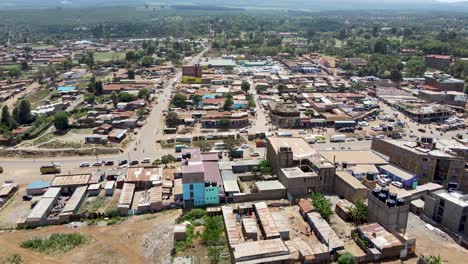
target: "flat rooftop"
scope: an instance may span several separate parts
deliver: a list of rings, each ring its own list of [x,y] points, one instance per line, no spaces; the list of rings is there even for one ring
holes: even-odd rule
[[[443,190],[435,193],[435,194],[445,200],[449,201],[462,207],[468,207],[468,195],[464,195],[457,193],[448,193],[447,191]]]
[[[415,176],[415,175],[401,169],[393,165],[389,164],[387,165],[380,166],[380,168],[400,178],[404,180],[410,180],[414,178]]]
[[[292,257],[289,250],[286,246],[281,239],[277,238],[278,239],[262,240],[251,242],[247,242],[235,245],[233,250],[234,260],[235,263],[243,263],[245,264],[279,262],[288,260],[292,259]]]
[[[274,151],[278,153],[281,147],[290,147],[293,153],[294,158],[296,158],[300,159],[309,157],[317,154],[317,152],[303,139],[305,138],[297,137],[269,137],[268,139],[274,150]]]
[[[349,173],[345,171],[336,171],[336,176],[338,177],[350,185],[355,189],[367,189],[367,187],[365,186],[357,179],[352,175]]]
[[[81,185],[87,185],[91,177],[91,174],[75,174],[73,175],[57,175],[52,181],[50,185],[52,187],[72,186]]]
[[[388,161],[387,161],[372,151],[342,150],[344,151],[319,151],[320,155],[321,155],[328,160],[332,162],[341,163],[345,162],[350,165],[381,165],[388,164]]]
[[[314,177],[318,177],[318,175],[316,172],[312,171],[308,172],[304,172],[301,168],[297,167],[293,167],[289,168],[282,168],[280,169],[287,178],[295,178]]]
[[[274,180],[272,181],[259,181],[255,182],[255,184],[257,188],[261,193],[261,191],[280,190],[284,190],[285,188],[278,180]]]
[[[162,180],[163,174],[163,168],[151,167],[129,167],[127,171],[127,176],[126,181],[129,182],[147,182],[158,181]]]

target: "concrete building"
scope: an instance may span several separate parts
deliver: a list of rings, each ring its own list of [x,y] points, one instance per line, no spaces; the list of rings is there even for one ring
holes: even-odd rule
[[[350,201],[356,201],[362,199],[366,199],[368,191],[368,188],[365,186],[357,179],[347,172],[343,171],[336,171],[335,186],[335,192],[338,196]]]
[[[376,222],[394,230],[401,231],[405,231],[407,226],[408,217],[409,211],[409,205],[406,201],[402,199],[398,199],[396,194],[392,194],[388,192],[388,189],[376,189],[368,194],[368,222]]]
[[[467,96],[466,94],[462,92],[450,91],[436,91],[426,90],[422,90],[418,92],[418,97],[428,102],[448,105],[461,107],[465,107],[465,106],[467,102]]]
[[[182,75],[185,76],[200,78],[202,77],[202,67],[200,64],[196,64],[194,65],[186,65],[182,66]]]
[[[425,65],[426,67],[440,70],[444,70],[449,67],[449,66],[452,61],[452,60],[451,56],[447,55],[426,55],[424,58]]]
[[[468,195],[463,195],[459,193],[449,193],[443,189],[439,191],[427,194],[424,198],[424,209],[423,214],[437,223],[443,226],[453,232],[468,235]]]
[[[384,165],[379,167],[380,172],[381,174],[385,174],[387,177],[393,181],[396,181],[402,183],[404,188],[414,188],[416,187],[418,182],[418,178],[413,174],[399,168],[393,165],[389,164],[388,165]]]
[[[328,249],[328,252],[336,252],[344,249],[344,243],[336,234],[327,222],[321,217],[319,213],[315,212],[307,213],[307,221],[316,235],[320,242],[326,245]]]
[[[300,197],[305,196],[313,192],[321,191],[321,183],[320,178],[317,173],[312,170],[309,166],[305,165],[299,167],[285,168],[281,168],[278,173],[278,177],[279,181],[283,184],[286,189],[288,193],[294,197]]]
[[[465,162],[464,158],[457,155],[453,152],[437,148],[431,143],[398,141],[389,139],[373,139],[371,147],[374,150],[388,157],[391,164],[393,164],[403,169],[416,175],[419,184],[430,182],[438,183],[448,189],[467,191],[468,186],[463,184],[467,175],[465,169]]]
[[[287,137],[269,137],[267,140],[267,157],[270,162],[272,168],[272,172],[278,175],[280,174],[280,168],[286,168],[308,166],[316,173],[318,174],[320,183],[318,191],[332,192],[334,188],[335,166],[331,162],[322,156],[309,145],[303,138]]]
[[[372,255],[374,260],[379,260],[393,258],[400,258],[402,252],[405,248],[405,246],[396,235],[393,234],[378,223],[370,223],[370,224],[359,226],[357,229],[359,237],[363,240],[368,241],[369,245],[367,249],[365,250],[368,255]]]
[[[465,81],[460,79],[453,78],[451,75],[445,74],[427,74],[423,77],[425,77],[425,87],[423,87],[430,90],[443,91],[452,91],[463,92],[464,90],[464,85]]]
[[[453,111],[448,107],[444,105],[436,104],[417,103],[409,102],[397,102],[392,106],[401,112],[415,122],[422,123],[442,122],[452,116]]]
[[[184,148],[182,151],[182,173],[183,193],[184,207],[189,208],[197,207],[207,205],[214,205],[220,203],[220,195],[222,195],[223,182],[218,165],[219,158],[217,153],[201,153],[200,148]]]

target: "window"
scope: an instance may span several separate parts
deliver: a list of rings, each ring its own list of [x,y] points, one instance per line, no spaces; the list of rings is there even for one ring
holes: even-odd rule
[[[193,184],[190,184],[189,187],[190,190],[193,190]]]

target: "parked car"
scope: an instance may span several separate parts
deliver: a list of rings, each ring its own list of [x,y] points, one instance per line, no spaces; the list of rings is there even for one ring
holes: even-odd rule
[[[150,163],[151,162],[150,158],[145,158],[140,162],[143,163]]]
[[[130,165],[134,166],[132,165],[138,165],[139,163],[139,161],[137,160],[132,160],[134,161],[131,161]]]
[[[81,168],[88,167],[90,166],[89,162],[83,162],[79,164],[81,165],[80,166]]]
[[[102,166],[103,162],[102,164],[102,161],[97,161],[93,163],[93,166],[97,167]]]
[[[128,164],[128,161],[126,160],[120,160],[118,164],[120,166],[127,164]]]
[[[114,165],[114,161],[106,161],[104,165],[107,166],[113,166]]]
[[[23,195],[22,199],[24,200],[22,201],[31,201],[33,197],[31,196],[33,195]]]
[[[380,181],[379,179],[377,183],[381,186],[383,187],[386,186],[387,186],[387,184],[383,179],[380,179]]]
[[[419,128],[418,131],[424,133],[426,133],[426,130],[422,128]]]
[[[390,183],[396,187],[401,188],[403,187],[403,184],[400,182],[396,181],[393,181]]]
[[[244,149],[249,148],[249,145],[244,143],[245,144],[240,145],[242,146],[240,147]]]

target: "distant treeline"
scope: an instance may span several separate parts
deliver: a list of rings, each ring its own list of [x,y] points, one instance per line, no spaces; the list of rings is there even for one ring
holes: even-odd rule
[[[176,10],[191,10],[210,11],[245,11],[245,9],[243,8],[236,8],[220,6],[202,5],[170,5],[170,7]]]

